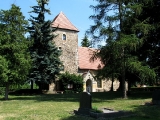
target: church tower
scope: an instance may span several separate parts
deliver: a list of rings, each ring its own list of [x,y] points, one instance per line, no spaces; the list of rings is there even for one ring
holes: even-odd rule
[[[52,27],[57,28],[56,32],[54,33],[58,36],[55,38],[54,39],[55,44],[62,52],[60,58],[61,61],[63,62],[64,72],[69,71],[67,72],[73,73],[77,73],[78,71],[78,34],[79,30],[74,26],[64,14],[65,13],[60,12],[54,19],[52,23]]]

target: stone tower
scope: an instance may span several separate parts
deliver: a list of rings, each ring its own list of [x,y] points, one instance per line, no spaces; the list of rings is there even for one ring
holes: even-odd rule
[[[67,72],[73,73],[77,73],[78,71],[78,33],[79,31],[69,20],[61,11],[54,19],[52,23],[52,27],[56,27],[57,29],[55,33],[57,36],[58,37],[54,38],[55,45],[62,51],[62,53],[60,57],[60,60],[63,62],[64,72],[69,71]]]

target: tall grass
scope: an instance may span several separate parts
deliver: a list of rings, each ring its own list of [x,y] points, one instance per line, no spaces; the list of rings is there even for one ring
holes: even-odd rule
[[[76,116],[73,114],[73,110],[79,108],[79,102],[80,94],[50,94],[46,95],[42,95],[24,96],[18,96],[10,95],[8,101],[4,101],[2,98],[0,101],[0,120],[95,120],[92,118],[90,118],[86,116]],[[127,117],[121,118],[116,118],[116,120],[118,119],[123,120],[156,120],[160,119],[160,106],[154,105],[143,105],[147,102],[150,102],[151,100],[152,93],[148,92],[144,92],[134,93],[131,94],[128,99],[123,99],[121,98],[121,94],[118,92],[106,92],[104,93],[91,93],[92,97],[92,106],[94,106],[100,109],[101,108],[108,108],[116,110],[121,110],[132,111],[134,114],[134,116]]]

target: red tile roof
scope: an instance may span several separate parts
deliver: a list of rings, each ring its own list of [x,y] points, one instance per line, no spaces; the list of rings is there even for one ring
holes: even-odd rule
[[[84,47],[79,47],[78,50],[78,55],[79,65],[79,69],[84,69],[97,70],[102,68],[103,66],[103,65],[99,58],[98,58],[93,61],[92,62],[91,58],[94,54],[95,51],[96,53],[96,49]]]
[[[79,32],[79,31],[69,20],[61,11],[54,19],[52,23],[52,27],[57,27],[63,29],[71,30]]]

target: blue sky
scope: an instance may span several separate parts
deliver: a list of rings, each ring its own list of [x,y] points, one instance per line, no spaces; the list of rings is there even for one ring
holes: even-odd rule
[[[92,5],[96,5],[97,3],[93,0],[50,0],[49,5],[45,7],[48,8],[49,8],[51,12],[51,15],[46,15],[46,19],[51,20],[53,20],[55,16],[59,14],[62,11],[74,25],[78,28],[80,32],[78,33],[79,45],[80,47],[81,40],[84,36],[86,30],[89,29],[90,26],[94,24],[92,20],[89,19],[89,16],[94,14],[94,11],[88,6]],[[2,0],[0,5],[0,9],[6,10],[11,8],[11,4],[15,4],[20,7],[23,14],[26,18],[27,19],[29,19],[29,14],[28,12],[32,10],[30,7],[30,6],[34,6],[38,4],[37,3],[36,0]]]

